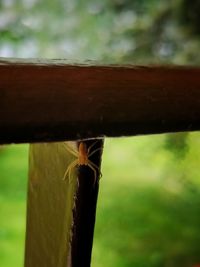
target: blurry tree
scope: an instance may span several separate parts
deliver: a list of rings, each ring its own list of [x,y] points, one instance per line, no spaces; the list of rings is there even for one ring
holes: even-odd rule
[[[180,14],[181,22],[189,31],[191,36],[196,34],[197,35],[199,36],[200,34],[200,15],[199,17],[200,11],[200,1],[198,0],[192,0],[194,1],[186,0],[182,0],[182,4],[180,10]]]
[[[74,60],[94,59],[108,62],[137,64],[158,63],[197,64],[200,60],[196,52],[199,44],[198,27],[199,16],[197,11],[199,7],[198,0],[191,1],[187,0],[162,0],[164,1],[152,0],[146,1],[142,0],[128,1],[122,0],[82,1],[78,0],[74,1],[64,0],[55,1],[47,0],[42,1],[34,0],[14,1],[2,0],[0,7],[0,55],[24,57],[62,57]],[[190,39],[188,39],[188,28],[193,29],[190,33]]]
[[[184,159],[188,151],[188,145],[187,138],[189,134],[188,132],[181,132],[183,133],[178,133],[168,134],[166,135],[165,148],[169,150],[174,154],[175,158],[176,159],[181,160],[179,159]]]

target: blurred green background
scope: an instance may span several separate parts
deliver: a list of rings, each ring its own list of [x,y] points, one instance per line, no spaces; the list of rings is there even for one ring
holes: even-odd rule
[[[102,165],[103,177],[101,181],[97,213],[92,263],[93,267],[127,267],[131,266],[144,267],[194,267],[200,264],[199,232],[200,218],[200,203],[199,154],[200,144],[199,133],[181,133],[113,139],[106,139]],[[149,63],[199,65],[200,59],[199,49],[200,41],[200,0],[147,0],[103,0],[99,1],[63,0],[0,0],[0,57],[13,57],[66,58],[71,62],[93,60],[106,63],[112,63],[151,64]],[[28,145],[13,145],[0,147],[0,267],[23,266],[25,230],[26,194],[28,167]]]

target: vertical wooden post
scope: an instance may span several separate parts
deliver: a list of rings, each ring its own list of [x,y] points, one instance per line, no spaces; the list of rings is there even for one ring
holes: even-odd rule
[[[79,185],[76,196],[76,201],[74,213],[74,222],[72,240],[72,267],[88,267],[90,266],[93,237],[95,222],[96,207],[99,185],[100,166],[102,150],[98,152],[94,153],[90,159],[94,163],[99,166],[99,170],[97,170],[97,181],[94,180],[94,172],[90,168],[80,167],[79,175],[78,179],[79,181]],[[103,144],[103,140],[99,139],[97,144],[93,147],[93,151],[98,148],[102,148]],[[95,140],[85,142],[88,148],[92,144],[96,142]]]
[[[65,172],[70,163],[74,161],[74,156],[68,152],[62,143],[44,143],[42,144],[33,144],[30,148],[30,168],[27,212],[27,229],[26,240],[25,267],[56,267],[71,267],[79,266],[90,267],[90,262],[93,236],[98,188],[98,179],[94,185],[94,172],[87,166],[82,167],[73,169],[70,181],[62,179]],[[101,151],[97,151],[92,157],[92,161],[100,167],[100,159]],[[102,146],[101,139],[94,148]],[[88,140],[87,145],[92,143]],[[75,141],[74,145],[79,145]]]

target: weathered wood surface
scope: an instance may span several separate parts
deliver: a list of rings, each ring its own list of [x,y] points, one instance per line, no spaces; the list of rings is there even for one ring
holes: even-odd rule
[[[94,228],[97,196],[98,194],[98,179],[94,185],[94,174],[87,166],[80,168],[77,173],[77,168],[73,168],[71,180],[62,181],[63,176],[69,164],[75,160],[74,156],[66,150],[63,143],[50,143],[32,144],[30,148],[30,165],[27,216],[26,244],[25,253],[25,267],[89,267],[90,263]],[[98,151],[92,156],[91,160],[100,166],[100,159],[102,151]],[[99,140],[95,147],[102,147],[102,140]],[[77,188],[77,176],[79,180],[79,185]],[[87,145],[91,144],[92,141],[88,141]],[[73,142],[75,146],[78,143]]]
[[[44,143],[31,145],[30,150],[29,183],[28,195],[27,214],[26,242],[25,263],[25,267],[43,267],[45,266],[52,267],[56,266],[61,267],[67,266],[67,259],[70,259],[70,249],[71,231],[73,220],[73,216],[72,211],[74,203],[73,198],[74,197],[76,184],[74,178],[69,186],[67,182],[62,180],[63,175],[70,161],[70,159],[73,160],[72,155],[68,154],[61,143]]]
[[[137,66],[96,66],[88,65],[71,65],[61,60],[38,61],[0,60],[0,143],[21,142],[35,142],[65,140],[75,140],[94,137],[111,136],[124,136],[165,132],[182,131],[200,130],[200,68],[189,67],[151,66],[147,67]]]

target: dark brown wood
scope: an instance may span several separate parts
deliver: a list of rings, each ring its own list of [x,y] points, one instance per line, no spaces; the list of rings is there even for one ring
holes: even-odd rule
[[[96,208],[98,192],[99,184],[100,165],[101,161],[102,150],[103,144],[103,140],[99,140],[92,149],[93,151],[98,148],[102,149],[91,156],[89,159],[99,167],[99,172],[97,169],[97,181],[94,180],[94,174],[92,170],[87,166],[79,167],[78,178],[79,184],[76,196],[75,203],[75,207],[73,215],[74,221],[72,232],[72,239],[71,246],[72,248],[71,255],[72,267],[88,267],[90,266],[93,238],[95,222]],[[94,140],[86,141],[87,147],[89,147],[96,141]]]
[[[21,61],[1,60],[0,65],[0,143],[69,140],[75,140],[106,136],[122,136],[179,131],[191,131],[200,129],[200,68],[172,66],[151,66],[147,67],[137,66],[103,66],[81,65],[71,65],[64,61],[43,61],[25,62]]]
[[[94,172],[87,166],[72,169],[70,181],[67,179],[63,181],[64,174],[67,168],[76,158],[67,150],[63,143],[51,143],[31,144],[30,151],[30,160],[29,183],[27,213],[26,247],[25,252],[25,267],[42,267],[46,266],[51,267],[89,267],[90,265],[93,237],[99,181],[99,173],[97,170],[97,178],[95,182],[94,177]],[[94,142],[96,142],[92,149],[93,151],[98,148],[102,148],[94,153],[90,159],[93,163],[98,165],[100,171],[100,164],[103,144],[103,140],[91,140],[86,142],[88,147]],[[72,142],[76,149],[77,142]]]

